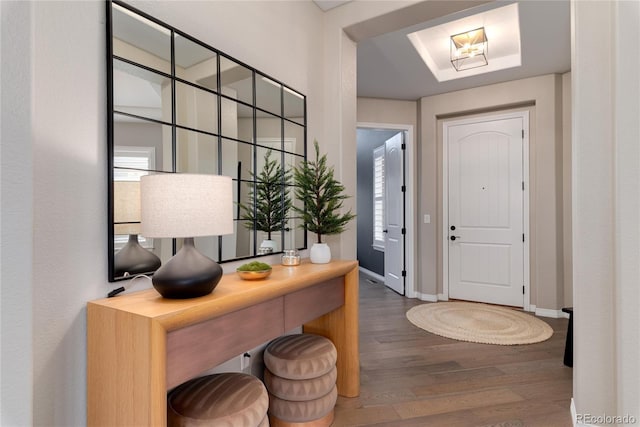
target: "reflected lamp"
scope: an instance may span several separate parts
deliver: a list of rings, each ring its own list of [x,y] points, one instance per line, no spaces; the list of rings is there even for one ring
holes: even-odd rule
[[[457,71],[461,71],[488,65],[487,54],[488,56],[488,40],[483,26],[476,29],[462,33],[457,34],[450,36],[450,55],[451,63]]]
[[[160,259],[154,254],[140,245],[138,238],[140,231],[140,183],[136,181],[114,181],[114,233],[121,235],[128,235],[128,242],[114,255],[114,270],[115,276],[130,276],[136,274],[149,273],[155,271],[161,264]]]
[[[143,176],[141,180],[141,234],[146,237],[161,238],[183,238],[183,244],[180,250],[167,262],[154,273],[152,280],[154,288],[165,298],[181,299],[199,297],[211,293],[220,280],[223,272],[219,264],[197,250],[193,238],[201,236],[216,236],[234,233],[233,214],[232,181],[230,177],[215,175],[169,173]]]

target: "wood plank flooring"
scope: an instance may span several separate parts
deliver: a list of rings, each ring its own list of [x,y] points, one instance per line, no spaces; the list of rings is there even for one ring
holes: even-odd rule
[[[335,410],[334,426],[445,426],[450,427],[485,426],[506,427],[529,426],[560,427],[571,426],[570,401],[572,394],[572,369],[563,365],[564,346],[568,320],[543,318],[554,330],[553,337],[542,343],[520,346],[503,346],[468,343],[436,336],[414,326],[405,318],[407,309],[425,302],[402,297],[380,284],[373,284],[360,275],[360,319],[361,395],[356,398],[339,397]]]

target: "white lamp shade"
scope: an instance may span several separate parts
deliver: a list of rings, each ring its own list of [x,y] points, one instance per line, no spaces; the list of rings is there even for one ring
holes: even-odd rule
[[[140,210],[140,183],[137,181],[115,181],[113,190],[114,192],[114,230],[115,234],[140,234],[140,221],[141,217]]]
[[[179,238],[230,234],[234,232],[233,221],[233,204],[232,181],[231,177],[213,175],[172,173],[164,174],[148,175],[141,177],[141,235],[152,238]]]

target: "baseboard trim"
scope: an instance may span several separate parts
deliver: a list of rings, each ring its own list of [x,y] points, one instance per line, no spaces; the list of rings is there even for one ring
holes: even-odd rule
[[[382,276],[365,268],[360,266],[359,271],[368,276],[378,281],[382,284],[384,284],[386,279]]]
[[[418,299],[423,301],[432,302],[436,302],[438,301],[438,297],[437,295],[429,294],[425,294],[417,292],[415,294]]]
[[[536,316],[552,318],[569,318],[569,314],[565,313],[560,310],[538,308],[532,303],[527,311],[535,314]],[[436,295],[416,293],[416,297],[421,300],[434,302],[439,301],[448,301],[448,297],[446,297],[442,292]]]
[[[558,310],[550,309],[539,308],[532,306],[532,310],[535,314],[536,315],[541,317],[556,318],[569,318],[569,314],[567,313],[562,312],[562,310]]]

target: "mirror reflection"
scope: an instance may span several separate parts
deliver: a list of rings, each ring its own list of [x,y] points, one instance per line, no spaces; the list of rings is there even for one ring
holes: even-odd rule
[[[177,172],[187,173],[218,174],[218,136],[177,128],[176,155],[176,168]]]
[[[114,2],[111,6],[111,20],[113,55],[168,74],[171,74],[171,33],[169,29],[150,20],[124,6]]]
[[[143,274],[155,271],[161,265],[162,247],[162,242],[154,239],[147,239],[140,235],[140,177],[148,173],[141,167],[148,167],[147,158],[126,155],[134,152],[129,149],[117,150],[121,156],[116,156],[114,164],[117,167],[114,171],[113,193],[114,197],[114,245],[115,251],[113,265],[115,276]]]
[[[284,86],[284,117],[292,121],[304,126],[306,124],[305,115],[305,104],[304,97],[292,90]]]
[[[176,76],[186,81],[212,91],[218,91],[217,72],[217,53],[214,51],[202,45],[177,34],[174,39],[175,41],[175,48]]]
[[[282,102],[281,97],[282,89],[282,85],[256,72],[256,106],[261,109],[279,116],[282,116]]]
[[[214,134],[218,134],[218,96],[215,94],[197,87],[180,82],[176,82],[175,87],[176,99],[175,103],[176,117],[176,124],[182,127],[210,133]]]
[[[292,175],[291,171],[285,168],[282,162],[283,152],[257,147],[257,165],[256,172],[250,171],[252,180],[245,183],[248,197],[245,203],[240,203],[241,219],[247,221],[243,224],[247,229],[257,232],[257,237],[260,242],[259,247],[262,253],[277,252],[282,250],[282,242],[287,220],[292,203],[291,196],[289,189]]]
[[[114,110],[123,114],[161,121],[170,121],[172,100],[170,79],[160,74],[120,60],[114,59],[113,66],[113,97]]]
[[[284,84],[165,24],[139,12],[119,0],[108,3],[111,10],[108,28],[112,49],[109,109],[111,119],[109,124],[110,172],[109,202],[111,223],[109,227],[109,280],[119,280],[136,274],[152,272],[169,259],[182,244],[181,239],[150,239],[140,235],[139,200],[139,180],[142,175],[156,173],[185,173],[220,174],[233,177],[235,234],[196,238],[196,245],[202,253],[219,262],[241,259],[289,249],[306,248],[306,234],[290,207],[300,205],[291,186],[292,167],[301,163],[306,156],[306,98]]]
[[[284,120],[284,151],[291,153],[294,153],[301,156],[305,156],[305,136],[306,130],[303,126],[293,123]]]
[[[249,105],[253,105],[253,72],[248,68],[225,56],[221,56],[220,61],[220,69],[221,93],[225,96]]]

